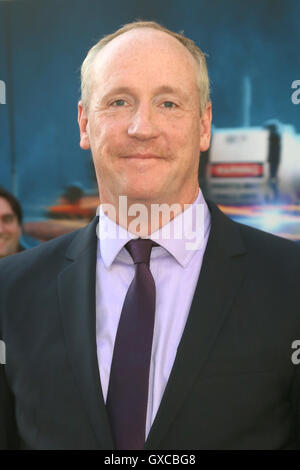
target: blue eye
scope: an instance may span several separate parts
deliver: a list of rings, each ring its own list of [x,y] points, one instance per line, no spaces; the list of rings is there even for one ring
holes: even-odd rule
[[[112,103],[114,106],[120,107],[125,105],[125,100],[120,99],[115,101]]]
[[[169,101],[165,101],[163,104],[163,106],[167,108],[171,108],[175,107],[175,104],[173,102]]]

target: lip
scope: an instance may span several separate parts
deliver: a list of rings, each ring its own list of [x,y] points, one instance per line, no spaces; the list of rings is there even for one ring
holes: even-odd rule
[[[152,154],[133,154],[135,155],[131,155],[125,156],[125,158],[136,159],[147,159],[160,158],[156,155]]]

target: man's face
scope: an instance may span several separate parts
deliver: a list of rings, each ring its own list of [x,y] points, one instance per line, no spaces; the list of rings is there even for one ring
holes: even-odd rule
[[[19,224],[18,219],[7,200],[0,196],[0,258],[16,253],[18,250],[19,242],[19,238],[21,235],[21,228]]]
[[[130,31],[114,39],[97,55],[92,66],[91,93],[88,112],[80,104],[78,117],[81,134],[81,148],[86,149],[91,148],[96,170],[101,202],[114,203],[119,195],[126,195],[132,201],[143,202],[191,202],[196,198],[198,189],[198,165],[200,152],[208,149],[210,136],[211,110],[210,104],[200,117],[198,92],[196,82],[196,64],[194,59],[181,43],[165,33],[149,29]]]

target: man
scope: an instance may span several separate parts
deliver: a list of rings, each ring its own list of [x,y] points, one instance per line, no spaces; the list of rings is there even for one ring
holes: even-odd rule
[[[2,187],[0,187],[0,258],[23,251],[23,248],[20,244],[19,240],[22,233],[22,212],[20,204],[16,198]]]
[[[292,359],[294,341],[300,338],[299,292],[300,250],[293,243],[233,222],[220,212],[214,204],[204,200],[198,185],[199,153],[208,149],[210,138],[211,112],[208,80],[204,56],[192,41],[151,22],[137,22],[126,26],[101,41],[91,49],[82,66],[82,98],[78,106],[81,148],[91,149],[96,170],[101,204],[98,217],[85,228],[52,241],[10,260],[0,263],[1,338],[6,344],[6,363],[1,372],[1,444],[2,448],[43,449],[207,449],[300,448],[299,369]],[[156,219],[152,211],[156,204],[165,206]],[[174,209],[166,220],[165,215],[170,206]],[[136,225],[137,203],[141,216]],[[170,236],[162,236],[165,228],[170,229]]]

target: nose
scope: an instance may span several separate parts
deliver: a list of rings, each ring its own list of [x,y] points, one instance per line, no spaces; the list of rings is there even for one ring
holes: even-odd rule
[[[149,105],[145,104],[141,104],[137,109],[133,116],[128,129],[128,135],[136,138],[142,140],[146,140],[154,138],[158,135],[158,129],[155,123],[155,119],[153,113],[153,111]]]
[[[3,233],[4,233],[4,224],[0,216],[0,234]]]

